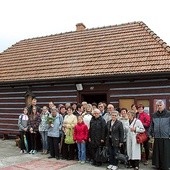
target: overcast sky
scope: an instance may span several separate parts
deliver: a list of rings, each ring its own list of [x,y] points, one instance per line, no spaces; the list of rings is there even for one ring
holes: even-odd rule
[[[136,21],[142,21],[153,31],[170,46],[170,0],[0,0],[0,53],[6,49],[17,42],[24,39],[55,34],[73,31],[76,29],[75,24],[82,22],[88,28],[93,28],[126,23]]]

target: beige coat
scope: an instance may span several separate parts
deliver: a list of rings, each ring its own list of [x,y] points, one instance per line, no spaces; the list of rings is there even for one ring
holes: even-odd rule
[[[72,130],[77,123],[77,117],[75,115],[71,114],[72,115],[67,115],[64,117],[63,126],[63,131],[66,133],[69,128],[72,128]]]

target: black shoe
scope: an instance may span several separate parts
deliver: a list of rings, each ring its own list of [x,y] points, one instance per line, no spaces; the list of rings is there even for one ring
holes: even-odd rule
[[[58,160],[61,158],[57,157],[55,158]]]
[[[55,158],[53,156],[49,156],[48,159]]]
[[[98,167],[102,165],[102,163],[100,162],[93,161],[92,165],[97,166]]]
[[[95,165],[96,165],[96,162],[93,162],[90,164]]]
[[[133,166],[131,165],[127,165],[126,168],[133,168]]]
[[[101,167],[102,163],[96,163],[95,167],[96,166],[99,167],[100,165]]]

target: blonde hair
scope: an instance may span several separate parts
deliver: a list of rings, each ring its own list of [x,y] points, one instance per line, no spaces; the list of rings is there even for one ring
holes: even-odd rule
[[[91,104],[87,104],[86,110],[87,112],[87,108],[90,108],[92,113],[93,109],[93,108]]]
[[[128,110],[128,112],[126,113],[133,115],[131,116],[135,117],[135,112],[132,110]]]

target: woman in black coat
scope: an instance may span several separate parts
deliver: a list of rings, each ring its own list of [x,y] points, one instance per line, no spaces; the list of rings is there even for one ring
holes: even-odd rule
[[[104,145],[106,134],[106,124],[105,120],[101,117],[100,112],[100,110],[98,109],[94,109],[93,114],[94,115],[91,120],[90,122],[89,135],[89,140],[91,147],[91,154],[93,159],[93,163],[92,164],[97,166],[101,166],[102,164],[102,162],[95,159],[96,153],[100,146]]]

